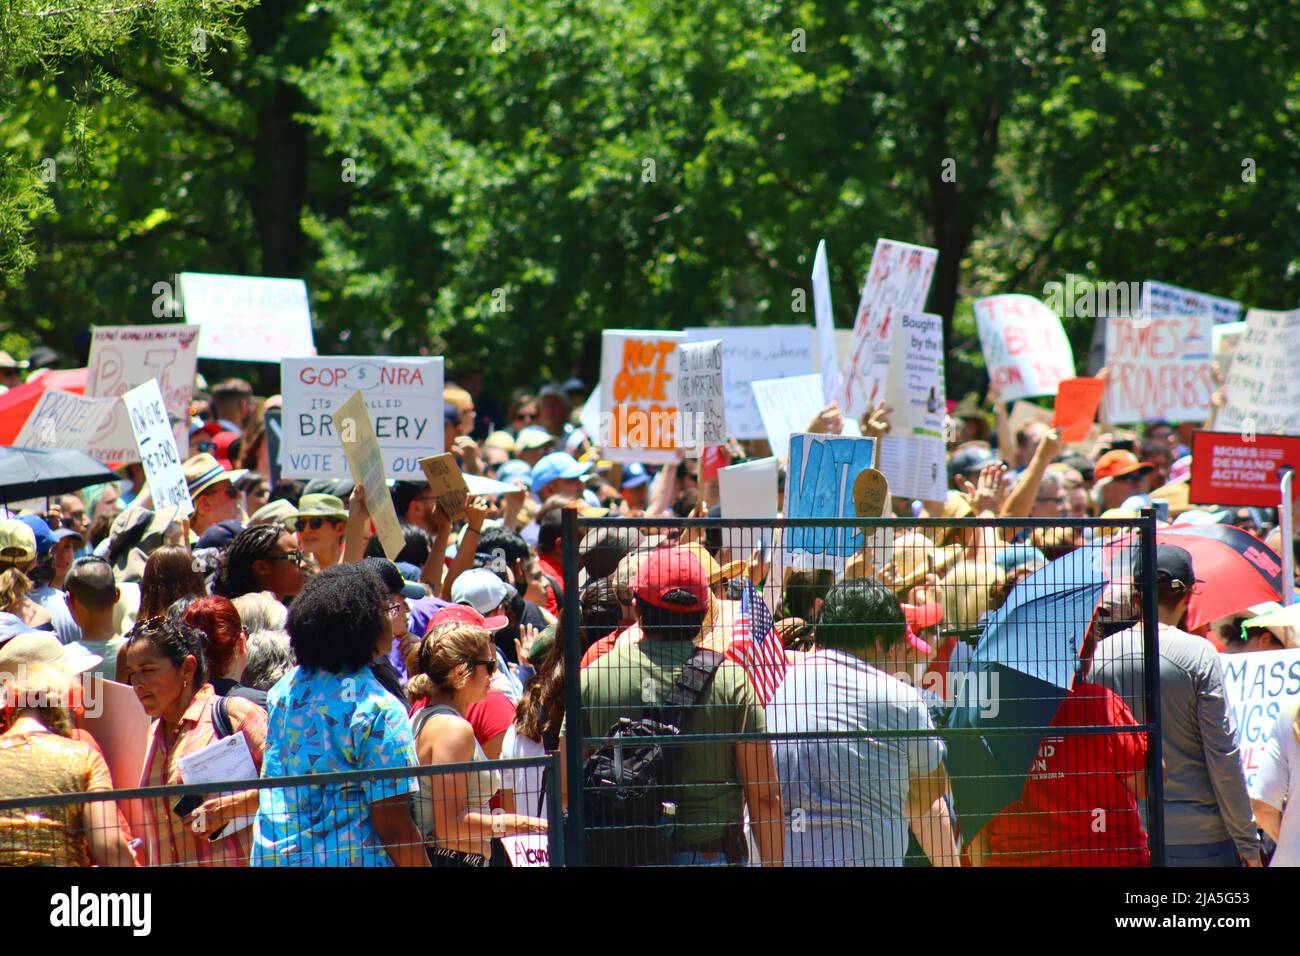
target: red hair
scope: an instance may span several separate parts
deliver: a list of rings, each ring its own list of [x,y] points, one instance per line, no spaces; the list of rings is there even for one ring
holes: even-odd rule
[[[239,612],[231,600],[220,596],[206,596],[194,600],[187,609],[184,616],[184,623],[203,632],[205,639],[204,643],[209,675],[216,677],[226,674],[234,660],[242,628]]]

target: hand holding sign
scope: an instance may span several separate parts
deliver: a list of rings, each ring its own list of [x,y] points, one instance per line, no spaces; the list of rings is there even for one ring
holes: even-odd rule
[[[465,513],[469,491],[464,478],[457,464],[454,453],[445,453],[439,455],[423,458],[419,462],[437,502],[439,512],[449,521],[455,521]]]
[[[1060,430],[1061,440],[1067,443],[1083,441],[1087,438],[1103,394],[1105,383],[1102,378],[1075,378],[1062,381],[1059,386],[1051,424]]]

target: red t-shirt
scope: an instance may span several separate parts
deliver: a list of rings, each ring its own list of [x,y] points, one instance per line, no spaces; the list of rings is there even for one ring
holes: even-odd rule
[[[1007,807],[987,827],[991,866],[1149,866],[1150,859],[1146,835],[1142,829],[1136,799],[1124,785],[1124,779],[1145,770],[1147,746],[1143,733],[1122,732],[1109,734],[1044,736],[1019,801]],[[1135,726],[1136,722],[1124,701],[1111,691],[1096,684],[1080,683],[1063,701],[1051,726]]]
[[[560,602],[563,598],[563,569],[558,560],[547,554],[542,554],[538,556],[538,561],[544,574],[552,580],[554,586],[547,589],[546,610],[557,617],[560,612]]]
[[[470,705],[465,717],[472,727],[476,739],[481,747],[488,741],[504,733],[513,721],[516,711],[516,706],[504,693],[490,688],[483,699]]]

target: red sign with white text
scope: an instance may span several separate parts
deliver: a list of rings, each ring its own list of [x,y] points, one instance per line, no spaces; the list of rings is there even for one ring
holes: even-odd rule
[[[1300,437],[1197,431],[1193,435],[1189,497],[1191,502],[1199,504],[1265,507],[1277,507],[1280,502],[1280,468],[1286,464],[1300,472]],[[1300,480],[1298,476],[1291,492],[1294,501]]]

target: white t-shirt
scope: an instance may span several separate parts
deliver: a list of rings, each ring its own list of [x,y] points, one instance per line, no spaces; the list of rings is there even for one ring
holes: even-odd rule
[[[540,813],[538,809],[538,802],[542,795],[543,767],[528,767],[502,770],[502,787],[514,791],[515,814],[546,817],[546,803],[543,798]],[[506,731],[502,742],[501,759],[544,756],[546,752],[542,743],[519,734],[513,722]]]
[[[1300,867],[1300,746],[1293,730],[1300,700],[1292,700],[1282,707],[1277,721],[1259,758],[1260,763],[1250,794],[1253,799],[1259,800],[1281,810],[1282,817],[1277,848],[1271,860],[1270,866]]]

